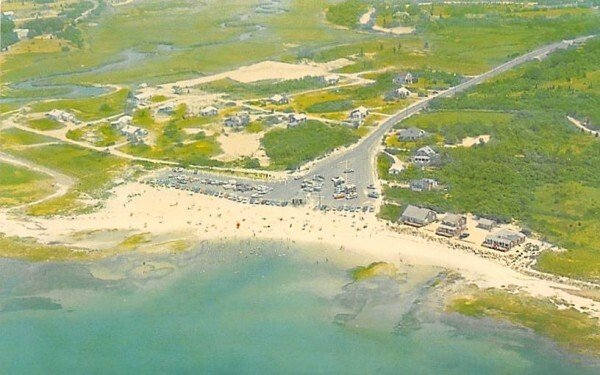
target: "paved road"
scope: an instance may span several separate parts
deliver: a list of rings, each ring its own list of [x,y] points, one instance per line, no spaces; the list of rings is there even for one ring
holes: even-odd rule
[[[367,197],[367,185],[378,183],[376,172],[376,157],[378,149],[384,136],[391,130],[394,125],[424,109],[435,99],[449,97],[457,93],[464,91],[489,79],[511,69],[540,55],[553,52],[560,48],[564,48],[573,43],[582,42],[593,36],[587,36],[568,41],[562,41],[545,46],[520,56],[456,86],[415,103],[387,119],[373,132],[358,143],[341,153],[332,155],[317,163],[304,173],[311,176],[317,174],[324,176],[326,182],[320,195],[322,203],[330,205],[342,205],[346,204],[361,205],[374,201]],[[332,198],[333,186],[329,179],[335,176],[344,176],[343,171],[347,168],[353,169],[354,173],[346,174],[350,179],[350,183],[356,184],[358,192],[358,198],[350,201],[337,201]],[[286,188],[293,191],[299,191],[300,181],[288,181]],[[315,194],[311,194],[314,201],[319,199]]]

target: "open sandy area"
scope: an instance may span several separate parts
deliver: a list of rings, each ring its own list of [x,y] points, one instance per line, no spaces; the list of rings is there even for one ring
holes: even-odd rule
[[[223,152],[223,153],[215,158],[222,161],[230,161],[238,159],[241,157],[255,157],[263,160],[260,162],[268,164],[268,159],[264,153],[260,151],[260,140],[263,134],[260,133],[234,132],[230,132],[226,134],[222,133],[217,139]]]
[[[444,147],[450,148],[463,147],[467,147],[467,148],[471,147],[480,143],[488,143],[491,138],[490,135],[478,135],[480,136],[471,137],[467,137],[462,140],[461,143],[453,145],[445,145]]]
[[[227,200],[173,189],[159,188],[135,182],[117,186],[103,208],[94,213],[75,217],[34,218],[21,218],[6,211],[0,211],[0,227],[5,234],[36,238],[44,242],[56,241],[77,246],[87,246],[92,250],[106,248],[106,244],[78,240],[72,234],[93,231],[112,231],[126,233],[150,233],[154,236],[175,236],[174,240],[183,234],[197,242],[208,240],[234,240],[252,238],[323,244],[333,246],[341,251],[358,253],[375,261],[438,266],[457,271],[470,281],[482,287],[501,287],[514,286],[535,296],[556,298],[567,301],[576,307],[586,309],[590,315],[600,317],[600,304],[588,298],[574,295],[566,291],[574,287],[554,281],[544,280],[517,272],[497,261],[421,236],[415,236],[397,231],[368,213],[340,213],[315,211],[305,208],[245,205]]]

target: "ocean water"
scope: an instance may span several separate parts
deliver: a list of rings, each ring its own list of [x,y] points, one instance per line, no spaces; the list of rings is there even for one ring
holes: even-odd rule
[[[236,244],[204,244],[195,251],[176,255],[128,255],[92,264],[32,264],[6,260],[0,261],[0,374],[162,374],[166,373],[269,374],[359,373],[412,374],[597,374],[600,368],[592,359],[573,356],[558,349],[554,344],[528,331],[505,323],[467,318],[442,312],[440,297],[431,286],[433,280],[444,280],[445,273],[440,269],[407,267],[397,279],[381,277],[358,283],[351,283],[347,270],[364,260],[341,251],[277,243],[244,242]]]

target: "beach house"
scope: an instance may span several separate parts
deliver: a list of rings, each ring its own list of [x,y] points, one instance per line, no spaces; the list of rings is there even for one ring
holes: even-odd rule
[[[288,117],[288,122],[287,127],[290,128],[295,127],[307,121],[307,117],[304,113],[299,114],[293,113],[295,114],[290,114]]]
[[[274,95],[269,98],[269,102],[276,105],[281,105],[289,103],[289,99],[286,96],[277,94],[275,95]]]
[[[333,74],[329,75],[327,75],[321,78],[326,85],[333,85],[339,83],[340,79],[340,76]]]
[[[429,164],[438,159],[439,156],[438,153],[429,146],[425,146],[418,149],[412,157],[412,161],[417,164],[425,165]]]
[[[483,246],[493,249],[506,252],[515,247],[525,242],[526,238],[525,234],[505,229],[496,232],[485,237],[483,244]]]
[[[477,227],[481,229],[488,230],[488,231],[492,229],[496,226],[496,222],[493,220],[488,219],[484,218],[480,218],[478,221]]]
[[[433,179],[426,178],[422,178],[420,179],[414,179],[410,181],[409,185],[411,190],[416,192],[429,191],[436,189],[440,186],[437,180]]]
[[[247,111],[242,111],[240,112],[239,112],[235,115],[226,117],[224,121],[224,124],[226,127],[237,128],[243,127],[249,124],[250,120],[250,117]]]
[[[402,72],[398,74],[393,78],[393,83],[397,85],[413,84],[417,82],[417,78],[410,72]]]
[[[349,118],[353,120],[363,120],[369,113],[369,109],[363,106],[361,106],[356,108],[350,112]]]
[[[437,214],[432,210],[411,205],[408,205],[400,217],[400,221],[405,224],[418,227],[421,227],[433,222],[437,219]]]
[[[465,216],[454,214],[447,214],[443,219],[441,224],[436,230],[436,234],[447,237],[451,237],[458,236],[466,229],[467,219]]]
[[[125,115],[120,117],[116,120],[112,122],[111,121],[111,125],[119,130],[120,130],[124,127],[131,124],[133,119],[132,116]]]
[[[215,116],[218,114],[218,110],[216,107],[212,106],[207,106],[209,107],[205,107],[200,110],[200,115],[205,117],[210,116]]]

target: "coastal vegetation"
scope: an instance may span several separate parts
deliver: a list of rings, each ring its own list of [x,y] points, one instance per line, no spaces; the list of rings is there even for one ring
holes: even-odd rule
[[[532,330],[551,339],[568,348],[583,354],[594,355],[600,354],[600,330],[598,320],[569,306],[561,308],[551,301],[535,298],[530,296],[492,289],[484,290],[473,288],[469,293],[453,297],[446,306],[446,310],[477,318],[490,317],[505,320]]]
[[[28,207],[27,211],[29,215],[41,216],[72,213],[86,209],[88,206],[81,201],[82,198],[93,199],[102,196],[106,188],[114,178],[123,172],[128,163],[117,157],[71,145],[61,144],[51,144],[43,146],[18,150],[14,149],[7,149],[6,152],[10,153],[39,165],[56,170],[77,180],[75,186],[65,195]]]
[[[350,270],[350,275],[353,281],[359,281],[365,280],[379,276],[391,277],[392,278],[396,277],[398,273],[398,269],[393,263],[379,262],[375,262],[365,266],[359,266]]]
[[[299,126],[288,129],[274,129],[266,133],[261,140],[262,145],[271,162],[270,167],[274,169],[293,169],[304,163],[312,160],[329,152],[338,147],[348,145],[359,139],[358,135],[353,131],[345,127],[339,126],[329,126],[317,121],[310,120]]]
[[[416,126],[435,136],[418,142],[407,142],[394,145],[410,151],[399,151],[399,156],[407,158],[416,147],[425,144],[434,145],[442,155],[440,166],[425,169],[409,168],[398,176],[387,176],[388,179],[404,182],[414,178],[427,177],[436,178],[448,191],[417,192],[389,186],[385,191],[386,199],[402,204],[413,203],[445,211],[469,212],[505,221],[517,218],[524,226],[540,234],[542,238],[567,249],[567,252],[542,254],[536,266],[541,270],[570,277],[600,279],[600,244],[596,235],[600,219],[600,174],[596,173],[600,161],[600,141],[595,137],[581,132],[566,119],[567,115],[590,119],[594,124],[599,122],[600,94],[593,88],[600,84],[600,79],[594,67],[600,64],[600,40],[595,39],[578,48],[573,48],[549,57],[541,62],[533,62],[454,98],[441,100],[432,105],[432,111],[414,117],[402,123],[401,127]],[[465,137],[475,137],[484,134],[490,135],[490,142],[469,147],[446,148],[444,144],[455,144]]]
[[[77,119],[84,121],[98,120],[103,118],[117,115],[123,113],[126,103],[126,99],[129,92],[127,89],[122,89],[112,93],[91,98],[54,100],[35,103],[31,107],[34,112],[47,112],[53,109],[63,110],[74,114]]]
[[[0,207],[8,207],[33,202],[46,196],[53,192],[52,179],[44,174],[10,164],[0,162]]]

